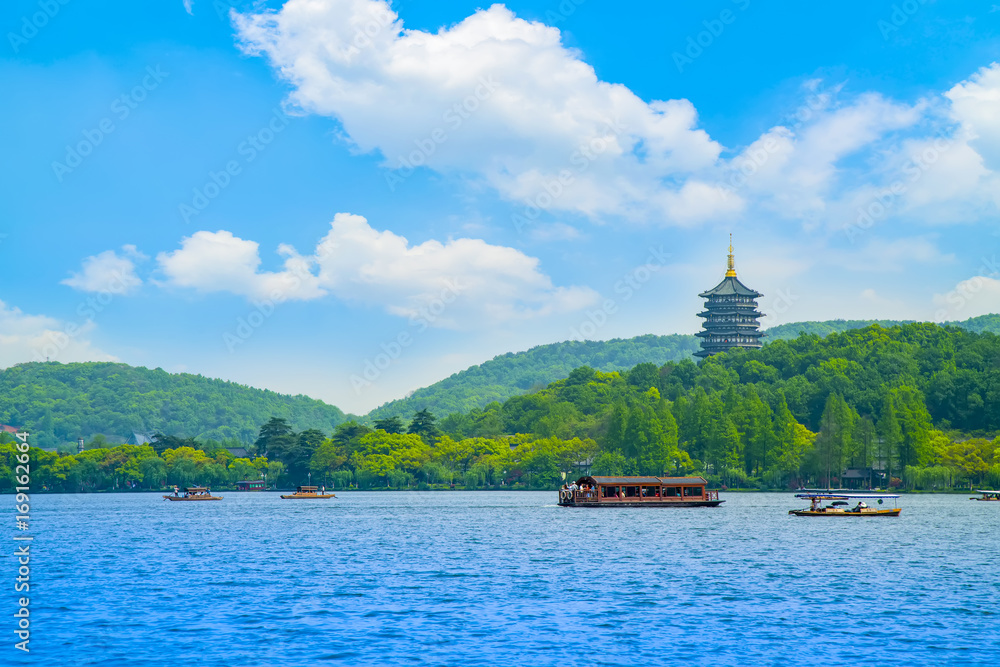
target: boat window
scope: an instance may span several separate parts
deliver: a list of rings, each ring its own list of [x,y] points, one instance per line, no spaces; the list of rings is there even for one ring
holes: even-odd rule
[[[644,498],[655,498],[658,496],[659,488],[655,486],[643,486],[641,491]]]
[[[701,487],[684,487],[684,496],[703,496]]]
[[[665,487],[665,497],[677,497],[681,495],[681,487]]]
[[[639,487],[635,486],[628,486],[624,487],[625,491],[625,497],[637,497],[639,494]]]
[[[616,496],[618,491],[618,487],[612,486],[601,486],[601,497],[607,498]]]

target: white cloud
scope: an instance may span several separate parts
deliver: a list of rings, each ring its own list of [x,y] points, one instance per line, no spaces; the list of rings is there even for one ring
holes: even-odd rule
[[[698,127],[698,112],[688,100],[644,101],[622,85],[601,81],[577,51],[564,46],[559,29],[519,18],[500,4],[432,33],[407,29],[384,0],[289,0],[281,9],[250,12],[235,17],[243,49],[264,56],[293,87],[289,100],[306,111],[339,119],[345,139],[359,152],[381,151],[387,168],[421,166],[487,183],[506,198],[523,203],[533,222],[539,209],[575,212],[598,220],[607,215],[690,227],[704,222],[768,216],[801,224],[808,230],[839,228],[852,224],[879,193],[894,183],[905,186],[885,214],[933,224],[982,221],[1000,209],[1000,64],[993,63],[948,90],[908,104],[874,93],[848,94],[841,85],[824,88],[821,80],[806,81],[801,91],[809,103],[726,159],[722,147]],[[943,141],[949,146],[913,180],[915,159]]]
[[[946,294],[935,294],[932,301],[937,308],[934,319],[939,322],[951,320],[962,320],[981,315],[1000,312],[1000,280],[992,277],[980,275],[960,282],[950,291]]]
[[[193,8],[194,0],[183,0],[183,4],[186,12],[190,15],[193,15]]]
[[[912,126],[920,120],[922,105],[908,106],[893,102],[875,94],[865,94],[846,102],[839,102],[833,92],[811,97],[811,104],[801,109],[794,125],[773,127],[752,143],[728,164],[730,172],[726,180],[740,195],[786,218],[822,219],[831,215],[831,205],[858,176],[842,165],[845,160],[865,150],[874,150],[888,133]],[[871,177],[871,172],[864,170],[862,181]]]
[[[391,232],[374,230],[362,216],[340,213],[335,216],[328,234],[319,241],[314,255],[302,256],[289,246],[281,245],[278,252],[287,257],[283,272],[261,272],[258,243],[233,236],[227,231],[212,232],[200,231],[182,241],[182,248],[171,253],[161,253],[157,258],[169,285],[207,292],[225,291],[253,299],[316,299],[329,293],[344,301],[380,306],[388,312],[408,318],[420,318],[430,326],[469,329],[578,310],[595,302],[598,295],[587,287],[555,287],[550,278],[539,270],[539,260],[508,247],[491,245],[479,239],[432,240],[416,245]]]
[[[969,136],[971,145],[982,155],[992,171],[1000,168],[1000,63],[994,63],[979,70],[967,80],[959,83],[944,95],[951,101],[951,115],[963,128]]]
[[[597,294],[585,287],[555,287],[550,278],[539,270],[539,260],[508,247],[491,245],[482,240],[464,238],[440,242],[433,239],[412,247],[407,239],[389,231],[377,232],[362,216],[340,213],[335,216],[330,232],[320,242],[316,255],[321,283],[340,298],[384,305],[389,312],[408,317],[420,317],[430,306],[454,297],[454,302],[435,320],[434,325],[458,328],[471,328],[577,310],[596,302]]]
[[[291,100],[308,111],[339,119],[349,141],[361,151],[381,151],[388,166],[425,165],[438,171],[472,174],[488,182],[504,196],[554,210],[574,211],[593,216],[608,214],[644,216],[654,213],[667,222],[688,223],[733,210],[736,203],[721,198],[709,183],[693,190],[673,182],[716,164],[721,147],[697,127],[697,112],[688,100],[645,102],[624,86],[601,81],[577,52],[562,45],[559,29],[517,18],[503,5],[494,5],[435,33],[406,29],[385,2],[373,0],[290,0],[279,11],[237,16],[237,26],[247,52],[266,55],[283,76],[295,86]]]
[[[79,325],[63,323],[53,317],[26,314],[16,307],[11,307],[0,300],[0,369],[22,362],[51,360],[63,362],[96,361],[117,361],[118,359],[94,347],[89,338],[95,327],[91,321]]]
[[[230,232],[222,230],[217,232],[200,231],[182,240],[181,248],[171,253],[161,252],[156,258],[168,284],[178,287],[192,288],[202,292],[228,292],[256,300],[305,300],[317,298],[326,294],[311,271],[311,261],[298,255],[294,249],[286,245],[279,246],[278,253],[285,257],[284,270],[279,272],[259,272],[261,261],[258,243],[236,237]]]
[[[85,292],[106,292],[118,295],[125,295],[133,292],[141,286],[142,281],[136,274],[133,259],[141,261],[147,258],[132,245],[127,245],[122,248],[127,256],[119,256],[115,251],[109,250],[83,260],[81,273],[73,272],[70,278],[64,279],[61,283]]]

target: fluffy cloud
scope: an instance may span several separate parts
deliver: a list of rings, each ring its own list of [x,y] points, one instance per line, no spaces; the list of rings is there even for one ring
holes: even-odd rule
[[[339,119],[346,139],[361,151],[381,151],[389,168],[420,166],[481,179],[532,214],[539,209],[572,211],[596,218],[608,215],[686,225],[762,212],[813,227],[843,227],[856,221],[859,210],[896,182],[907,186],[886,216],[904,214],[931,222],[975,221],[995,212],[1000,202],[1000,183],[994,170],[1000,162],[1000,65],[991,64],[943,94],[906,105],[874,93],[846,96],[839,86],[823,90],[821,81],[808,81],[804,93],[808,100],[798,111],[726,159],[722,147],[697,126],[697,110],[687,100],[643,101],[624,86],[601,81],[575,50],[564,47],[559,29],[520,19],[502,5],[494,5],[435,33],[407,29],[383,0],[289,0],[280,10],[240,15],[235,19],[245,51],[266,56],[293,88],[291,101],[307,111]],[[915,167],[914,159],[942,140],[953,146],[937,161]]]
[[[281,245],[278,249],[279,254],[285,257],[284,270],[279,272],[259,272],[261,261],[258,243],[238,238],[228,231],[209,232],[200,231],[182,240],[181,248],[171,253],[161,253],[156,257],[161,270],[170,285],[206,292],[228,292],[256,300],[305,300],[317,298],[325,294],[312,273],[310,260],[300,257],[291,246]]]
[[[107,292],[112,294],[123,295],[134,292],[143,283],[136,274],[134,260],[146,259],[133,245],[127,245],[123,247],[126,256],[119,256],[115,251],[109,250],[83,260],[81,273],[74,272],[70,278],[61,281],[61,283],[85,292]]]
[[[345,301],[382,306],[388,312],[408,318],[419,318],[432,326],[468,329],[577,310],[596,302],[597,294],[586,287],[555,287],[550,278],[539,270],[539,260],[512,248],[492,245],[478,239],[432,240],[416,245],[391,232],[374,230],[362,216],[342,213],[336,215],[327,234],[320,240],[313,255],[301,256],[291,246],[279,246],[279,253],[287,257],[284,272],[260,272],[259,244],[233,236],[227,231],[212,232],[200,231],[182,241],[182,247],[171,253],[162,253],[157,257],[168,284],[208,292],[226,291],[252,299],[315,299],[329,293]]]
[[[944,95],[951,101],[951,117],[960,123],[968,136],[971,144],[986,161],[991,170],[1000,169],[1000,93],[1000,63],[995,63],[982,68],[969,79],[958,84]]]
[[[963,320],[968,318],[1000,311],[1000,279],[984,275],[980,275],[960,282],[948,294],[937,294],[932,298],[937,310],[933,319],[938,322],[953,320]]]
[[[118,361],[114,357],[94,347],[88,337],[95,327],[92,322],[79,325],[68,325],[48,316],[27,314],[0,301],[0,368],[5,368],[17,363],[29,361],[43,361],[47,359],[64,362],[95,361]]]
[[[285,79],[295,86],[291,101],[308,111],[339,119],[349,140],[361,151],[380,151],[391,169],[425,165],[436,170],[477,175],[505,196],[544,208],[574,211],[590,215],[658,216],[683,225],[739,209],[739,200],[725,197],[717,185],[681,183],[693,174],[715,165],[722,148],[697,127],[697,112],[688,100],[643,101],[624,86],[601,81],[576,52],[563,46],[559,29],[517,18],[503,5],[495,5],[435,33],[406,29],[384,1],[377,0],[290,0],[279,11],[237,16],[237,25],[246,51],[267,56]]]

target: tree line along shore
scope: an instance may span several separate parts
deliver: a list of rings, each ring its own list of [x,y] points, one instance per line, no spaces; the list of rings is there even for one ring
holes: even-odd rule
[[[623,475],[703,475],[714,488],[785,489],[809,486],[942,491],[1000,484],[1000,336],[928,324],[910,324],[885,328],[877,325],[827,336],[808,335],[773,342],[758,350],[734,350],[699,362],[640,363],[626,371],[602,372],[583,366],[541,389],[440,418],[423,408],[404,420],[398,416],[344,421],[330,430],[319,428],[294,429],[285,418],[271,417],[240,450],[231,441],[157,434],[151,444],[110,446],[96,437],[83,452],[67,454],[31,449],[33,487],[52,491],[77,492],[201,485],[224,489],[242,480],[266,479],[268,486],[285,487],[311,482],[335,489],[378,489],[465,488],[550,489],[583,473]],[[13,436],[0,434],[0,473],[14,471]],[[0,491],[8,491],[13,474],[0,474]]]

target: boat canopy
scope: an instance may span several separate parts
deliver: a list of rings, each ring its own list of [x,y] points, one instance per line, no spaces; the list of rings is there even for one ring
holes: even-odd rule
[[[805,498],[809,499],[813,498],[821,500],[839,500],[862,499],[879,499],[900,498],[898,494],[849,493],[851,492],[840,493],[828,492],[809,492],[794,495],[797,498]]]
[[[664,485],[668,486],[677,485],[704,485],[708,483],[703,477],[665,477],[643,476],[584,476],[577,481],[578,484],[592,484],[605,486],[610,485],[652,485],[659,486]]]
[[[207,487],[187,487],[185,490],[188,492],[198,492],[207,491]]]
[[[1000,495],[1000,490],[975,490],[975,494],[976,493],[991,495]]]
[[[298,486],[297,489],[298,492],[314,492],[318,490],[318,486]]]

